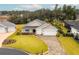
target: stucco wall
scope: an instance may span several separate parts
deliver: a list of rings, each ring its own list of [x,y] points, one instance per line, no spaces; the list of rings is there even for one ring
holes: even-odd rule
[[[42,29],[36,29],[36,34],[40,35],[41,33],[42,35]]]

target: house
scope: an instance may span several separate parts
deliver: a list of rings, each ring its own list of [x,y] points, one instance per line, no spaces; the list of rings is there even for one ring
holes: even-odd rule
[[[57,28],[56,28],[49,23],[46,22],[38,19],[36,19],[30,22],[25,25],[22,31],[24,33],[32,33],[38,35],[47,35],[52,36],[50,35],[55,36],[57,33]]]
[[[79,35],[79,21],[71,20],[65,20],[66,28],[67,26],[70,30],[70,34],[71,32],[74,36]]]
[[[8,21],[7,22],[7,17],[5,16],[0,16],[0,33],[3,33],[12,32],[16,31],[16,25],[15,24]]]

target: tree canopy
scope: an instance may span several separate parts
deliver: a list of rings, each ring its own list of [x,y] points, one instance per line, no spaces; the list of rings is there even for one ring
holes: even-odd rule
[[[47,9],[42,9],[34,11],[25,11],[27,10],[21,11],[0,11],[2,15],[6,15],[6,14],[10,16],[9,21],[13,22],[17,24],[23,23],[27,23],[29,19],[29,21],[36,19],[40,19],[46,21],[53,21],[54,19],[63,20],[75,20],[76,18],[76,14],[79,14],[79,10],[75,8],[75,6],[72,7],[71,5],[63,5],[63,7],[58,7],[57,3],[55,7],[53,10]]]

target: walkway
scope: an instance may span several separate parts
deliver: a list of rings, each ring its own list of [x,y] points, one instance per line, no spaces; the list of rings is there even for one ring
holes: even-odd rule
[[[60,44],[57,39],[56,37],[48,36],[37,36],[40,38],[48,45],[48,55],[65,55],[65,53],[63,49],[60,45]]]

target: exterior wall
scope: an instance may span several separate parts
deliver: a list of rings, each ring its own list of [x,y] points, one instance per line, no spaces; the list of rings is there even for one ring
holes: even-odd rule
[[[40,29],[36,29],[36,34],[41,35],[42,34],[42,30]]]
[[[22,30],[22,33],[33,33],[33,29],[27,28],[26,28]],[[29,31],[26,31],[27,30]]]
[[[54,36],[56,36],[57,32],[57,31],[50,29],[44,29],[42,33],[44,34],[42,35]]]
[[[79,33],[75,28],[71,27],[71,33],[75,35],[78,34],[79,34]]]
[[[0,33],[6,33],[6,31],[4,27],[2,27],[4,28],[0,27]]]

